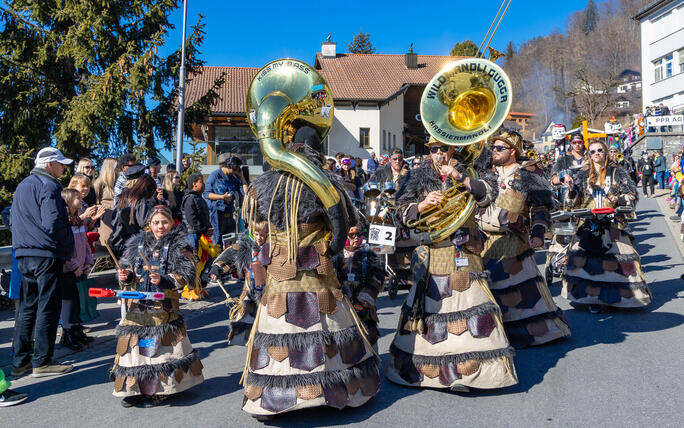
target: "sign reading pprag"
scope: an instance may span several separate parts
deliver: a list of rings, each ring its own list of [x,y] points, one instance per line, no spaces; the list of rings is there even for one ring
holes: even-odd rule
[[[680,126],[684,125],[684,115],[671,115],[667,116],[653,116],[647,117],[647,126]]]

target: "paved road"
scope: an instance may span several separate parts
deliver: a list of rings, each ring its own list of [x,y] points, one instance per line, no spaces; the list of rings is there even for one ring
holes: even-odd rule
[[[595,315],[573,309],[559,295],[558,281],[551,289],[570,322],[573,334],[571,339],[541,347],[519,351],[515,358],[520,384],[503,390],[459,395],[439,390],[409,389],[384,381],[379,395],[362,408],[338,410],[323,408],[283,415],[272,424],[279,426],[332,426],[347,425],[412,427],[417,426],[684,426],[682,383],[684,376],[684,281],[679,279],[684,270],[681,256],[654,199],[645,199],[640,203],[639,221],[632,225],[655,301],[645,312],[624,312]],[[73,356],[77,368],[73,373],[61,377],[36,380],[28,377],[15,381],[15,388],[30,393],[31,401],[20,406],[0,410],[1,419],[14,426],[80,426],[99,427],[154,426],[187,424],[191,426],[259,426],[257,422],[240,410],[242,391],[238,384],[246,348],[226,346],[226,307],[217,305],[194,313],[189,320],[189,335],[205,366],[206,382],[172,400],[165,406],[153,409],[123,409],[111,394],[112,384],[105,373],[112,361],[114,343],[110,341]],[[379,300],[381,328],[380,351],[384,364],[396,324],[401,298],[392,301],[384,294]],[[7,347],[4,343],[0,352],[6,361]],[[1,337],[7,337],[7,331],[0,331]]]

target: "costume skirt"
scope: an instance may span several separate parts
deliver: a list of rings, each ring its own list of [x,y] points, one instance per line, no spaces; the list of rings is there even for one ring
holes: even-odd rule
[[[193,348],[188,338],[184,320],[180,314],[157,309],[144,310],[135,305],[128,311],[124,320],[116,329],[117,342],[115,362],[111,375],[114,381],[114,395],[120,397],[139,395],[168,395],[180,392],[203,382],[202,364],[197,353]]]
[[[583,304],[595,304],[611,306],[621,308],[637,308],[646,306],[650,303],[652,296],[641,268],[640,257],[632,245],[630,237],[625,231],[614,226],[604,232],[602,241],[605,251],[600,253],[582,248],[580,239],[576,239],[572,246],[568,256],[568,262],[562,278],[563,287],[562,296],[576,303]]]
[[[367,402],[378,392],[380,383],[378,359],[367,340],[365,329],[348,300],[341,291],[335,274],[324,275],[313,270],[297,271],[295,278],[287,280],[276,280],[269,274],[266,281],[266,288],[258,307],[248,344],[248,354],[244,381],[245,395],[242,409],[252,414],[271,415],[299,409],[320,406],[328,406],[340,409],[346,406],[357,407]]]
[[[454,262],[456,247],[450,245],[440,248],[421,246],[413,254],[412,271],[420,275],[420,264],[427,265],[427,274],[424,281],[417,277],[402,308],[402,312],[396,334],[390,349],[390,357],[386,375],[390,380],[401,385],[421,387],[448,388],[457,385],[486,389],[503,387],[517,384],[517,379],[512,358],[514,353],[504,333],[499,309],[487,285],[487,276],[482,270],[481,259],[476,254],[465,251],[469,265],[456,267]],[[417,308],[421,315],[415,317]]]
[[[543,344],[562,337],[570,335],[570,330],[561,310],[554,302],[545,280],[538,269],[534,257],[534,250],[515,233],[489,235],[483,255],[485,269],[490,272],[490,288],[501,309],[505,331],[512,345],[517,348]]]

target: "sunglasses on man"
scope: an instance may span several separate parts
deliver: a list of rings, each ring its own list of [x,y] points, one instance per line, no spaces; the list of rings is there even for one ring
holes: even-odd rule
[[[433,154],[438,152],[439,151],[446,153],[448,152],[448,146],[443,145],[441,146],[434,146],[430,147],[430,152],[433,153]]]
[[[493,147],[492,145],[492,150],[498,152],[502,152],[510,150],[511,148],[506,146],[498,145],[494,145]]]

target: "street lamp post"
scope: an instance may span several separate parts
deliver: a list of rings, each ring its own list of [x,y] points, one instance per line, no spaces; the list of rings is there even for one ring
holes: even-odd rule
[[[180,172],[182,167],[181,162],[183,151],[184,112],[186,69],[185,66],[185,50],[186,30],[187,8],[187,0],[183,0],[183,18],[182,37],[181,60],[179,83],[178,110],[176,141],[176,169]]]

